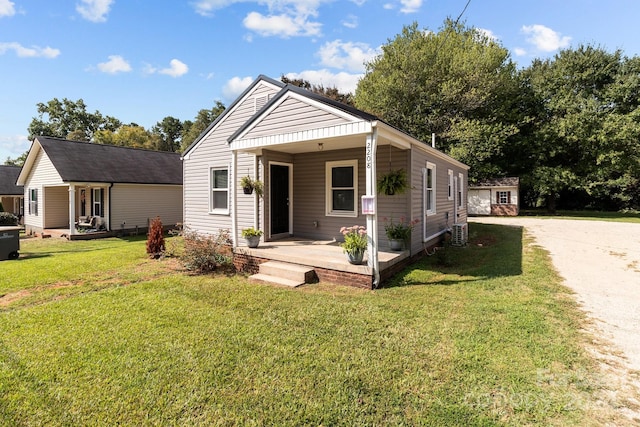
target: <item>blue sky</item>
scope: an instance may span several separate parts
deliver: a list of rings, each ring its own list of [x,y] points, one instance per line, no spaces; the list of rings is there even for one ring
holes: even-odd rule
[[[144,0],[0,0],[0,164],[8,157],[17,157],[28,149],[27,126],[37,114],[36,104],[56,98],[83,99],[89,111],[113,116],[125,123],[134,122],[149,128],[166,116],[192,120],[200,109],[211,108],[217,99],[228,105],[260,73],[277,79],[282,73],[352,92],[364,70],[363,62],[375,56],[381,45],[401,31],[402,27],[415,21],[422,28],[437,30],[447,17],[455,18],[463,11],[469,0],[195,0],[156,2]],[[640,39],[636,22],[640,12],[638,0],[535,0],[471,0],[463,16],[465,24],[485,30],[510,50],[513,59],[523,68],[533,59],[553,56],[559,49],[584,44],[599,45],[611,51],[621,49],[628,57],[640,54]]]

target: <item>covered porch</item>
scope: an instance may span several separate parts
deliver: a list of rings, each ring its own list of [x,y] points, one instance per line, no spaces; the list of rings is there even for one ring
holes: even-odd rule
[[[44,193],[43,230],[64,230],[69,239],[102,237],[111,231],[109,225],[109,186],[101,183],[72,183],[62,186],[50,186],[44,187]]]
[[[234,248],[234,264],[238,270],[254,274],[259,273],[261,264],[271,261],[279,261],[291,266],[305,266],[313,270],[316,281],[347,284],[353,286],[368,289],[378,286],[373,282],[374,276],[374,270],[369,266],[368,254],[366,254],[362,265],[354,265],[349,263],[338,242],[330,240],[319,240],[295,238],[291,237],[275,241],[261,243],[258,248],[238,247]],[[386,280],[409,263],[410,259],[410,254],[408,250],[378,252],[378,262],[382,281]]]

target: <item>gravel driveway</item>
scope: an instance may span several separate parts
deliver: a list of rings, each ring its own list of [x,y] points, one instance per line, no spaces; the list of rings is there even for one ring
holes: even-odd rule
[[[640,371],[640,224],[580,220],[544,219],[521,217],[474,217],[468,221],[475,222],[522,226],[535,238],[535,242],[549,251],[554,265],[564,279],[567,286],[576,292],[576,297],[588,314],[595,320],[598,327],[618,349],[623,351],[629,368]]]

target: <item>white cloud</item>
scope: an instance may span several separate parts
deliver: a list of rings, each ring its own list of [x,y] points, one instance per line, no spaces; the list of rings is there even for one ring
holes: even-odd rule
[[[0,17],[9,16],[13,16],[15,13],[14,3],[8,0],[0,0]]]
[[[343,42],[339,40],[334,41],[325,43],[318,51],[318,55],[321,59],[321,64],[327,67],[339,69],[345,69],[349,71],[361,73],[365,71],[365,62],[369,62],[381,52],[372,48],[368,44],[353,42]]]
[[[2,135],[0,138],[0,152],[4,153],[0,161],[4,162],[5,158],[9,157],[13,159],[18,157],[28,150],[30,148],[31,144],[26,135]]]
[[[414,13],[418,11],[422,5],[423,0],[400,0],[400,2],[402,6],[400,10],[403,13],[407,14]]]
[[[361,6],[365,4],[366,2],[366,0],[350,0],[350,1],[358,6]]]
[[[170,62],[170,67],[162,69],[158,71],[161,75],[162,74],[168,75],[175,78],[182,76],[188,72],[188,66],[184,63],[177,59],[172,59]]]
[[[114,1],[115,0],[79,0],[82,2],[80,4],[76,4],[76,10],[83,18],[92,22],[106,22],[106,16],[109,12],[110,8]]]
[[[22,57],[26,58],[31,57],[41,57],[50,59],[56,57],[60,54],[60,50],[49,47],[42,48],[37,46],[25,47],[20,44],[16,42],[10,42],[6,43],[0,43],[0,54],[4,54],[6,52],[10,50],[14,51],[18,57]]]
[[[491,30],[480,28],[476,28],[476,31],[481,35],[485,37],[491,41],[496,41],[499,39],[498,38]]]
[[[234,77],[228,81],[225,85],[222,90],[223,97],[227,100],[234,100],[255,80],[249,76],[247,77]]]
[[[529,36],[526,40],[540,51],[547,52],[551,52],[569,46],[571,39],[569,36],[563,36],[559,33],[543,25],[535,24],[537,25],[525,26],[521,27],[521,32]]]
[[[354,29],[358,27],[359,23],[358,17],[354,15],[349,15],[341,22],[343,26],[348,27],[346,28]]]
[[[285,14],[265,16],[257,12],[250,12],[243,21],[244,26],[248,29],[254,31],[262,36],[278,36],[284,38],[295,36],[316,36],[321,34],[322,23],[309,21],[305,15],[293,15]]]
[[[98,69],[102,72],[110,74],[116,74],[122,72],[130,72],[132,69],[128,62],[121,56],[117,55],[112,55],[108,57],[108,61],[97,65]]]
[[[523,56],[527,55],[527,51],[525,49],[518,47],[517,46],[514,50],[514,53],[518,56]]]
[[[313,18],[318,17],[320,5],[334,0],[199,0],[191,4],[197,13],[204,16],[212,16],[215,11],[228,7],[236,3],[250,3],[265,7],[267,11],[250,11],[243,20],[244,27],[264,37],[275,36],[286,38],[296,36],[317,36],[321,34],[322,24]]]
[[[286,74],[286,77],[292,79],[303,79],[308,81],[313,84],[325,86],[325,88],[332,87],[336,87],[340,92],[347,93],[347,92],[354,93],[359,80],[363,77],[363,74],[352,74],[345,72],[334,73],[326,69],[322,69],[320,70],[306,70],[299,73],[290,73]]]

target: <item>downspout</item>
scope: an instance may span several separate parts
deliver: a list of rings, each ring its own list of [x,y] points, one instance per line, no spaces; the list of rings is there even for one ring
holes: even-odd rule
[[[373,198],[373,214],[367,214],[366,225],[368,236],[368,243],[367,247],[368,255],[368,266],[371,270],[373,274],[373,289],[377,288],[380,283],[380,278],[378,252],[378,233],[376,183],[376,157],[378,133],[375,121],[372,125],[372,132],[366,138],[366,146],[365,151],[366,195]]]

